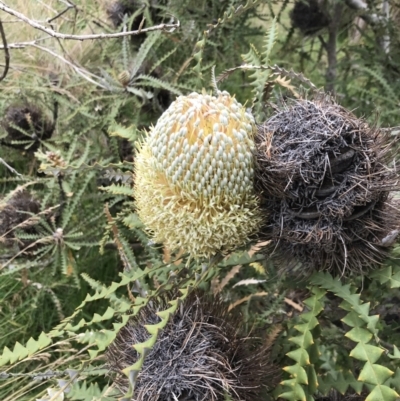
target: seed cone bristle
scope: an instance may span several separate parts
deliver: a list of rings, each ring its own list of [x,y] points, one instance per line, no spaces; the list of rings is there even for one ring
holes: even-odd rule
[[[264,235],[273,239],[272,245],[277,249],[276,255],[288,269],[301,262],[302,271],[310,273],[316,270],[328,270],[341,275],[347,272],[363,272],[382,263],[390,249],[381,240],[400,227],[400,217],[395,203],[389,196],[389,192],[398,186],[398,178],[395,170],[389,167],[391,147],[387,135],[380,130],[372,128],[363,120],[358,118],[326,97],[314,101],[302,100],[290,102],[266,122],[259,127],[257,141],[258,150],[257,185],[263,193],[263,205],[270,213],[269,221],[263,229]]]
[[[232,96],[225,92],[216,97],[194,93],[188,96],[180,96],[164,113],[139,147],[135,160],[135,195],[137,212],[146,227],[153,235],[156,242],[164,243],[172,250],[182,249],[188,252],[195,258],[209,257],[219,251],[226,251],[245,244],[251,234],[257,230],[261,220],[253,185],[253,152],[254,148],[253,133],[254,119]]]
[[[270,389],[275,384],[276,370],[270,360],[269,351],[255,333],[247,334],[241,332],[242,325],[240,316],[234,316],[228,313],[227,305],[219,301],[197,293],[189,296],[171,318],[166,327],[160,332],[154,348],[150,351],[138,376],[132,401],[174,401],[179,400],[206,401],[223,401],[225,392],[231,396],[232,401],[260,401],[265,399],[262,395],[266,389]],[[128,379],[121,371],[137,361],[138,355],[132,345],[148,340],[149,334],[143,325],[160,323],[156,312],[168,307],[165,299],[147,306],[121,330],[107,351],[108,368],[116,374],[115,382],[123,394],[128,390]]]

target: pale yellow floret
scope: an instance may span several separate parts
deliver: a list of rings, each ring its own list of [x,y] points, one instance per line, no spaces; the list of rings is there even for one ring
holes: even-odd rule
[[[253,119],[235,99],[225,92],[217,97],[207,95],[193,94],[179,97],[161,117],[139,148],[135,161],[135,195],[137,212],[146,227],[152,234],[155,241],[163,243],[172,250],[182,249],[188,252],[195,258],[209,257],[219,251],[226,251],[242,245],[247,242],[249,236],[257,230],[261,220],[258,204],[253,188]]]

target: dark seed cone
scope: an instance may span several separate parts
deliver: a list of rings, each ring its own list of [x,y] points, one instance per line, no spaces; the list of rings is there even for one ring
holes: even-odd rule
[[[37,151],[41,139],[42,140],[47,140],[52,136],[54,129],[54,125],[45,117],[40,109],[33,105],[29,104],[23,105],[15,105],[9,106],[5,112],[5,117],[3,120],[2,125],[8,134],[6,138],[3,139],[3,143],[10,146],[23,149],[30,144],[26,141],[34,141],[33,145],[29,147],[29,151]],[[18,144],[12,144],[11,141],[24,141],[24,143]]]
[[[298,28],[304,35],[311,35],[328,26],[330,22],[328,15],[324,12],[318,0],[297,0],[290,14],[291,23],[294,28]]]
[[[302,272],[311,273],[317,270],[327,270],[340,275],[350,272],[363,272],[382,263],[396,237],[397,230],[400,226],[399,206],[389,196],[389,192],[398,187],[398,176],[389,165],[392,161],[390,151],[391,147],[386,133],[370,127],[365,121],[356,117],[329,99],[323,98],[314,101],[300,100],[284,104],[283,108],[258,128],[257,143],[257,188],[262,191],[263,207],[271,214],[262,234],[272,241],[272,254],[288,269],[293,269],[300,261]]]
[[[143,367],[138,377],[132,401],[181,401],[185,400],[198,401],[224,401],[226,393],[230,394],[232,401],[264,401],[263,393],[276,384],[276,371],[270,359],[269,350],[254,333],[241,333],[242,325],[240,316],[234,317],[228,313],[227,306],[220,301],[197,294],[192,294],[180,307],[160,333],[156,344],[147,356]],[[143,325],[159,323],[156,312],[168,307],[166,300],[146,307],[121,330],[107,352],[108,368],[116,374],[115,381],[121,392],[125,393],[128,388],[128,379],[121,371],[137,361],[138,355],[132,345],[148,340],[149,334]]]
[[[115,28],[119,27],[123,22],[125,14],[129,18],[140,9],[144,10],[146,6],[149,6],[149,10],[152,21],[155,25],[162,23],[162,18],[159,14],[159,9],[155,6],[159,4],[166,5],[165,1],[155,0],[151,0],[148,2],[144,0],[118,0],[111,3],[107,9],[107,14]],[[138,30],[144,15],[140,12],[139,15],[134,18],[130,27],[130,30]],[[146,34],[132,35],[132,41],[139,44],[144,40]],[[146,28],[146,21],[142,27]]]
[[[2,237],[6,244],[10,245],[13,243],[14,231],[9,232],[15,227],[19,225],[21,229],[28,233],[33,233],[34,231],[33,226],[35,222],[32,216],[40,212],[40,202],[33,198],[29,192],[24,191],[19,193],[8,201],[6,205],[0,210],[0,237]],[[21,224],[25,222],[27,224]]]

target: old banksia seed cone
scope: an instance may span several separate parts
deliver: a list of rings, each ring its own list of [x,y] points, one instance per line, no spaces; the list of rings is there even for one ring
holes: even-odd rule
[[[16,241],[15,234],[15,229],[21,230],[30,234],[34,233],[35,231],[33,226],[37,223],[37,219],[33,218],[40,210],[40,202],[33,197],[30,193],[25,190],[17,193],[10,199],[7,201],[0,201],[0,242],[7,246],[11,246]]]
[[[276,255],[281,256],[284,265],[289,268],[301,261],[302,271],[311,273],[316,270],[329,270],[340,275],[346,271],[361,272],[380,264],[388,253],[389,240],[400,226],[398,209],[388,197],[390,191],[397,186],[397,174],[388,165],[392,163],[387,134],[372,127],[326,97],[314,101],[300,100],[290,102],[259,127],[257,138],[257,184],[263,192],[263,205],[270,213],[268,222],[262,232],[272,239]]]
[[[137,212],[144,224],[153,235],[156,242],[163,243],[172,250],[182,249],[190,253],[193,258],[209,257],[219,251],[228,250],[244,244],[250,235],[256,231],[260,223],[258,204],[253,187],[253,152],[254,148],[253,135],[254,122],[252,115],[246,112],[243,106],[226,92],[222,92],[217,97],[195,93],[179,97],[160,118],[139,147],[135,160],[135,195]]]
[[[229,314],[227,305],[222,302],[197,293],[189,296],[170,319],[166,327],[160,332],[154,348],[150,351],[138,376],[132,401],[222,401],[226,399],[224,394],[229,394],[233,401],[264,401],[263,393],[275,384],[276,370],[273,366],[268,349],[255,333],[244,333],[240,330],[243,326],[241,317]],[[132,346],[147,339],[149,335],[143,325],[159,323],[159,319],[156,313],[168,307],[166,300],[147,306],[121,330],[107,352],[108,368],[115,373],[115,381],[121,392],[125,393],[128,388],[128,379],[121,371],[137,362],[138,354]]]
[[[32,104],[27,103],[20,105],[12,105],[7,108],[5,112],[5,116],[2,122],[3,127],[7,133],[7,136],[1,141],[6,145],[22,149],[26,147],[32,152],[37,150],[41,140],[45,140],[50,139],[54,131],[54,125],[44,114],[39,108]]]
[[[324,11],[324,7],[321,1],[317,0],[297,0],[290,14],[291,23],[294,28],[298,28],[304,35],[311,35],[328,26],[330,22],[328,14]]]

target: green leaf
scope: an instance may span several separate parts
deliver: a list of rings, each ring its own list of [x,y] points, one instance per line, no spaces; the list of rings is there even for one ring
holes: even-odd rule
[[[355,327],[344,335],[354,342],[361,342],[368,343],[372,337],[372,333],[369,331],[365,329],[359,327]]]
[[[308,352],[304,349],[297,349],[295,350],[290,352],[286,354],[288,357],[294,360],[298,363],[303,366],[310,364],[310,360]]]
[[[288,381],[285,381],[281,383],[285,385],[285,386],[292,387],[291,391],[286,392],[279,395],[281,396],[278,397],[286,399],[290,401],[306,401],[307,399],[304,390],[300,384],[290,383],[289,379]]]
[[[399,392],[400,392],[400,368],[397,368],[395,374],[384,383],[386,386],[393,387]]]
[[[383,384],[388,378],[394,374],[394,372],[387,368],[383,366],[376,364],[372,364],[367,362],[362,370],[359,375],[358,380],[364,382],[377,385],[379,384]]]
[[[394,359],[400,359],[400,350],[395,346],[397,345],[393,345],[393,355],[389,354],[388,353],[389,358]]]
[[[276,40],[278,36],[277,27],[277,21],[276,16],[272,21],[272,23],[267,33],[265,43],[265,49],[263,52],[263,64],[268,65],[270,60],[268,60]]]
[[[364,361],[368,361],[371,363],[375,363],[380,357],[384,351],[384,350],[378,347],[361,342],[357,344],[357,346],[350,352],[350,356],[359,360]]]
[[[394,390],[384,385],[377,385],[371,392],[368,396],[365,401],[396,401],[400,395]]]
[[[303,335],[301,335],[294,337],[290,338],[289,341],[290,341],[300,346],[300,347],[307,348],[312,344],[314,343],[313,338],[313,337],[310,331],[306,331]],[[298,326],[295,326],[296,330]]]
[[[135,126],[124,127],[124,126],[117,124],[116,124],[111,127],[110,126],[109,132],[108,132],[110,136],[116,136],[121,138],[126,139],[133,143],[136,141],[137,137],[137,130]]]
[[[392,274],[392,267],[390,266],[388,266],[373,272],[371,275],[372,278],[376,278],[381,283],[379,284],[384,284],[389,281],[390,281]]]
[[[295,378],[296,378],[297,383],[304,384],[308,385],[308,379],[307,374],[304,368],[300,365],[299,364],[295,364],[295,365],[284,367],[283,370],[289,373]]]
[[[400,288],[400,266],[395,266],[395,274],[391,277],[390,284],[390,288]]]

